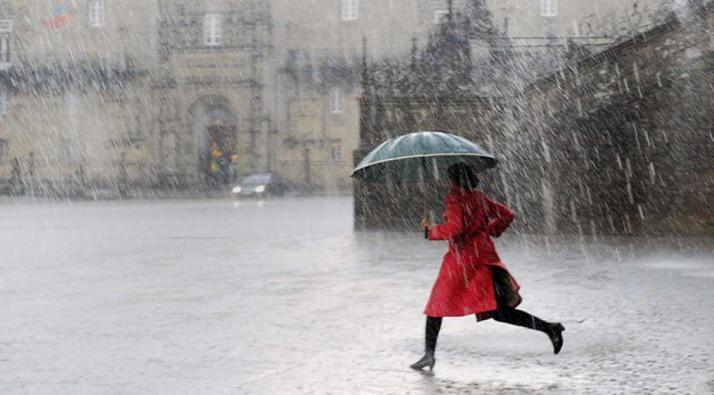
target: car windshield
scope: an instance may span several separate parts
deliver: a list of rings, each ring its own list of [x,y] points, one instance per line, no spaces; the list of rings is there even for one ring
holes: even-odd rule
[[[255,174],[250,176],[243,180],[242,185],[264,185],[269,183],[271,178],[271,174]]]

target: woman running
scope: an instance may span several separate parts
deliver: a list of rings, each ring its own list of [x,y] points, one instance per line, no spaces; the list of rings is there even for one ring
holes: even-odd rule
[[[513,220],[513,213],[508,207],[489,198],[477,188],[479,181],[473,168],[465,163],[458,163],[449,167],[447,172],[451,188],[446,200],[445,224],[433,224],[427,219],[421,220],[421,225],[426,231],[429,240],[448,240],[449,246],[424,312],[427,316],[425,334],[426,352],[422,358],[410,367],[419,371],[426,367],[431,371],[435,363],[435,352],[437,340],[443,317],[453,317],[475,314],[477,321],[489,319],[540,331],[549,336],[555,354],[559,353],[563,345],[562,333],[565,328],[559,323],[547,322],[526,312],[516,309],[522,300],[518,292],[519,286],[497,254],[491,237],[500,237]]]

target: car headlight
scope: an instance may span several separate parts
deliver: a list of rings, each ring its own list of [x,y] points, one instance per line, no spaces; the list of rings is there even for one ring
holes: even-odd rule
[[[254,191],[257,193],[261,193],[265,191],[266,187],[263,185],[256,187]]]
[[[242,190],[243,189],[239,186],[237,186],[232,189],[232,193],[237,194],[239,194]]]

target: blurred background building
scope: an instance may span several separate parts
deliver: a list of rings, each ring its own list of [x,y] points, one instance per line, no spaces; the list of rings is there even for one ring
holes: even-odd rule
[[[276,171],[302,190],[339,192],[351,189],[352,152],[359,147],[360,109],[363,57],[372,62],[394,62],[428,46],[449,15],[467,15],[474,24],[467,40],[476,64],[496,51],[529,53],[532,77],[562,64],[569,51],[605,48],[618,37],[650,27],[671,3],[663,0],[598,1],[518,0],[493,1],[379,0],[64,0],[40,1],[2,0],[0,10],[0,192],[85,196],[102,193],[127,195],[146,190],[223,190],[250,172]],[[507,90],[493,83],[482,90]],[[509,80],[508,89],[526,87]]]

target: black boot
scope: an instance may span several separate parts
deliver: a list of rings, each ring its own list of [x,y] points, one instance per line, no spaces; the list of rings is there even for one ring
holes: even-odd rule
[[[413,369],[416,370],[422,370],[426,367],[429,367],[429,371],[431,372],[435,363],[434,353],[427,352],[420,360],[409,366]]]
[[[554,354],[558,354],[562,348],[563,344],[563,340],[562,333],[565,329],[561,323],[550,323],[550,331],[548,334],[551,341],[553,345],[553,350]]]

